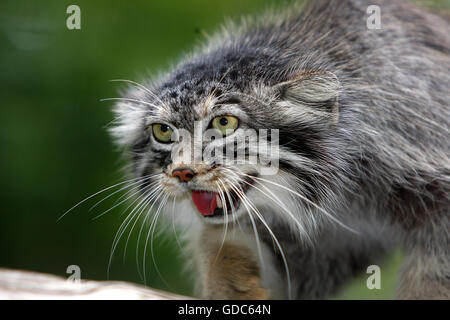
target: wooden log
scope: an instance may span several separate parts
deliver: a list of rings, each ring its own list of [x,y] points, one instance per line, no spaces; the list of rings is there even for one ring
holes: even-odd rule
[[[74,282],[58,276],[29,271],[5,269],[0,269],[0,299],[34,299],[41,300],[52,299],[75,300],[92,300],[90,299],[113,300],[123,299],[130,300],[169,300],[192,299],[188,297],[153,289],[130,283],[118,281],[95,281],[83,280]]]

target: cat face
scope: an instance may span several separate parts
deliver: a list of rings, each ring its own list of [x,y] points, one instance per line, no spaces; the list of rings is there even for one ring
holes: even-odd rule
[[[337,120],[337,97],[340,83],[332,73],[321,71],[299,71],[286,76],[268,76],[259,71],[265,64],[257,59],[241,57],[235,59],[222,57],[206,58],[179,66],[175,71],[158,83],[149,86],[133,83],[116,106],[117,126],[112,129],[112,133],[130,156],[132,171],[140,183],[141,192],[146,195],[144,202],[156,210],[170,213],[187,224],[199,218],[202,222],[220,224],[230,222],[245,216],[252,220],[282,218],[291,222],[303,209],[312,207],[323,193],[320,178],[326,165],[326,139]],[[271,217],[262,212],[262,208],[271,208],[278,213]]]

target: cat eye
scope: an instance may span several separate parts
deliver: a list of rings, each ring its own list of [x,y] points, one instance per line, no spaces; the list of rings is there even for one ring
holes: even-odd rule
[[[211,126],[219,131],[224,136],[225,136],[232,133],[237,129],[239,122],[239,121],[236,117],[232,116],[224,115],[225,116],[221,116],[215,117],[212,121]]]
[[[173,132],[173,129],[169,126],[165,124],[153,124],[152,127],[152,131],[154,136],[156,140],[162,143],[170,143]]]

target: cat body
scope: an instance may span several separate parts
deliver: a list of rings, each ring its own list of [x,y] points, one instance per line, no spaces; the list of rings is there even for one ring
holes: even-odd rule
[[[427,12],[403,1],[377,1],[355,0],[330,1],[318,0],[252,21],[246,20],[239,25],[231,25],[161,78],[148,84],[131,86],[115,109],[118,125],[111,131],[130,158],[132,176],[142,179],[142,190],[156,209],[182,229],[199,296],[212,299],[323,298],[332,296],[352,277],[366,271],[368,266],[381,264],[384,255],[396,247],[402,247],[405,258],[397,293],[399,298],[450,298],[450,106],[450,22],[444,18]],[[227,140],[246,141],[244,130],[253,130],[259,140],[267,143],[278,142],[276,159],[258,149],[255,142],[244,147],[244,154],[255,153],[265,164],[241,161],[223,162],[216,153],[209,162],[178,152],[182,146],[203,151],[211,145],[237,145]],[[209,129],[222,133],[223,138],[206,139],[196,144],[193,139],[176,139],[177,132],[182,130],[194,136],[201,136]],[[367,24],[369,5],[378,5],[381,10],[381,29],[370,29]],[[263,169],[276,163],[276,173],[265,174]],[[261,129],[272,133],[263,137]]]

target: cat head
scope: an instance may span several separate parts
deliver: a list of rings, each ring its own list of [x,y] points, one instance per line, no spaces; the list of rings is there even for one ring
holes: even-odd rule
[[[297,219],[300,211],[313,208],[326,197],[326,184],[333,166],[328,151],[339,117],[339,80],[332,72],[315,69],[293,69],[263,53],[219,50],[205,54],[179,66],[173,71],[153,84],[132,83],[115,107],[116,126],[110,131],[129,157],[133,174],[140,184],[141,192],[147,196],[149,206],[154,203],[153,209],[167,212],[186,224],[200,222],[222,224],[244,217],[255,220],[280,218],[292,225],[292,219]],[[277,212],[267,217],[268,211]]]

